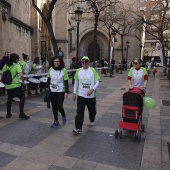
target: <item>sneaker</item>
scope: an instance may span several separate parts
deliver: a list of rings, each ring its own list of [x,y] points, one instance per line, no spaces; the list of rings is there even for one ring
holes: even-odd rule
[[[51,127],[54,128],[58,126],[59,124],[59,122],[57,121],[53,121],[55,122],[51,124]]]
[[[40,94],[36,91],[35,90],[35,95],[39,95]]]
[[[12,115],[13,114],[8,114],[7,113],[6,118],[10,118]]]
[[[19,115],[19,118],[23,120],[26,120],[30,118],[31,117],[24,114],[21,115]]]
[[[81,132],[81,129],[73,129],[73,133],[76,134],[81,134],[82,130]]]
[[[63,118],[62,116],[62,123],[63,125],[66,124],[66,120],[67,122],[66,117],[65,115]]]
[[[91,122],[90,125],[90,126],[94,126],[95,124],[95,122]]]

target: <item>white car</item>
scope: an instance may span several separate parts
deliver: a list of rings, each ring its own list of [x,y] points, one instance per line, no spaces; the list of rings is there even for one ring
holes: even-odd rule
[[[161,62],[157,62],[156,65],[156,66],[160,66],[158,67],[163,66]]]

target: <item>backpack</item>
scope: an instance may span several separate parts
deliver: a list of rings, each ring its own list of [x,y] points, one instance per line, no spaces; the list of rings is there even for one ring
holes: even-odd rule
[[[15,66],[15,64],[12,68],[7,70],[3,72],[2,79],[1,77],[2,83],[3,83],[7,85],[10,85],[12,82],[12,80],[17,74],[12,78],[11,71],[10,70]],[[7,66],[6,67],[7,69]]]

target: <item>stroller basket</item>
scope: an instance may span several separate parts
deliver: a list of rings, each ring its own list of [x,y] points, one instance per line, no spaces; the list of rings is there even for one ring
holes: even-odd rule
[[[134,111],[132,110],[126,110],[126,114],[125,112],[126,116],[130,117],[134,117]]]
[[[140,115],[140,108],[138,107],[129,106],[123,105],[122,108],[122,116],[123,118],[132,119],[138,119]]]
[[[141,95],[137,93],[127,92],[125,94],[124,92],[123,99],[123,105],[137,107],[143,108],[143,100]]]

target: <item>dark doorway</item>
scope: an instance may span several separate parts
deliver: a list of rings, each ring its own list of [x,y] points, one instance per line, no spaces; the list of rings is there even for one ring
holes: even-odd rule
[[[88,57],[89,57],[91,62],[92,62],[96,61],[100,59],[100,48],[98,44],[97,42],[97,44],[93,42],[89,44],[88,49]]]
[[[46,56],[47,58],[46,53],[46,41],[41,41],[41,59],[42,65],[46,65]],[[46,66],[45,68],[45,73],[46,71]]]

